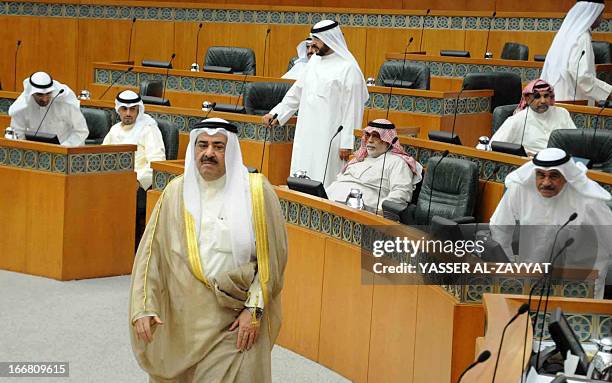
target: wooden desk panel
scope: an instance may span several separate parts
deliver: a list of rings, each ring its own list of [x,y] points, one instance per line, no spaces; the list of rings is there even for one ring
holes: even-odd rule
[[[9,234],[0,239],[0,268],[62,280],[76,279],[128,274],[132,266],[134,251],[134,236],[136,201],[136,175],[133,169],[133,157],[134,145],[124,145],[101,147],[68,148],[48,144],[0,139],[0,220],[5,223]]]

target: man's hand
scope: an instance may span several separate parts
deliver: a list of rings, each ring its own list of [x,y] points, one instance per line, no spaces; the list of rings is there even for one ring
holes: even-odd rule
[[[265,126],[269,128],[269,127],[278,126],[279,124],[278,120],[273,118],[274,116],[270,114],[265,114],[262,119]]]
[[[259,332],[259,323],[255,324],[252,323],[252,315],[250,311],[245,308],[239,315],[229,328],[230,331],[234,331],[238,327],[237,339],[236,348],[242,351],[248,351],[253,345],[257,339]]]
[[[348,161],[351,153],[351,150],[349,149],[340,149],[339,154],[340,159],[346,161]]]
[[[162,325],[163,323],[158,316],[146,316],[136,320],[134,325],[137,337],[149,344],[153,339],[153,334],[155,331],[156,325]]]

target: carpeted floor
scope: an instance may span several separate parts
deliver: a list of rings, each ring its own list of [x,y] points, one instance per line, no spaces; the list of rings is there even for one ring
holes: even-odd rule
[[[0,378],[0,382],[12,382],[23,383],[31,381],[36,383],[89,382],[118,383],[147,382],[146,374],[139,368],[132,354],[127,331],[127,300],[130,281],[128,276],[64,282],[0,270],[0,362],[27,361],[68,361],[70,365],[70,378]],[[348,382],[343,377],[315,363],[281,347],[275,346],[272,355],[273,382]]]

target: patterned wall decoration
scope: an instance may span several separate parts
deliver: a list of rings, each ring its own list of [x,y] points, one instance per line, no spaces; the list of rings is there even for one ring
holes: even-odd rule
[[[542,68],[532,68],[516,66],[506,66],[483,64],[471,64],[455,63],[440,61],[427,61],[407,60],[407,62],[420,63],[424,64],[429,67],[431,76],[457,77],[462,78],[471,73],[507,72],[515,73],[520,76],[522,82],[528,82],[539,78],[541,73]],[[393,59],[393,61],[401,61],[403,60]]]
[[[612,336],[612,315],[593,313],[563,313],[580,341],[587,344],[591,338],[598,339]],[[544,316],[542,311],[538,316],[538,325],[534,327],[535,337],[539,338],[544,328],[543,340],[547,341],[551,341],[552,339],[548,330],[548,324],[550,317],[550,313],[547,314],[545,321],[542,320]],[[532,326],[535,322],[536,314],[531,314]]]
[[[79,174],[134,171],[134,152],[98,153],[74,154],[65,155],[63,154],[9,147],[5,146],[0,146],[0,165],[69,175],[74,174]]]
[[[161,172],[153,168],[153,175],[152,190],[163,191],[170,181],[171,181],[179,175],[175,174],[166,172]]]
[[[335,19],[343,26],[405,29],[406,28],[418,29],[422,27],[430,29],[469,30],[488,30],[490,26],[492,31],[556,32],[562,24],[562,18],[540,18],[498,17],[494,19],[487,16],[432,16],[401,14],[376,14],[269,10],[212,9],[202,8],[141,7],[137,6],[74,4],[61,3],[47,4],[16,1],[2,1],[0,5],[0,15],[111,19],[131,19],[135,17],[142,20],[175,21],[184,22],[208,22],[301,25],[311,25],[323,19]],[[607,19],[594,31],[599,32],[612,32],[612,20]]]
[[[453,115],[456,107],[458,107],[458,114],[487,113],[490,109],[491,97],[464,97],[457,102],[454,97],[445,99],[400,95],[390,95],[385,92],[375,92],[371,91],[369,100],[365,107],[386,110],[390,102],[390,109],[394,111],[444,116]],[[225,80],[185,76],[177,76],[169,75],[168,80],[168,89],[189,93],[214,94],[230,96],[237,96],[242,94],[243,81],[235,80]],[[103,85],[109,85],[114,82],[118,85],[138,87],[141,81],[147,80],[164,80],[164,75],[156,73],[128,73],[124,75],[125,71],[98,68],[94,68],[94,82]]]
[[[491,97],[464,97],[458,100],[454,97],[442,98],[421,97],[408,95],[396,95],[385,92],[379,92],[370,90],[370,97],[365,107],[374,109],[385,110],[388,108],[393,111],[441,116],[445,116],[454,115],[456,107],[458,114],[490,113]]]
[[[594,128],[601,129],[612,130],[612,116],[601,116],[589,114],[573,112],[569,112],[577,128]]]

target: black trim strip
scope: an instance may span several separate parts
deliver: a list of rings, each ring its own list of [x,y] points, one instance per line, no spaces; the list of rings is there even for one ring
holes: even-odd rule
[[[194,129],[206,128],[213,129],[217,129],[219,128],[224,129],[232,133],[236,134],[238,133],[238,129],[236,125],[229,123],[220,122],[212,121],[202,121],[197,123],[196,123],[193,128]]]
[[[337,21],[333,21],[333,23],[327,26],[322,27],[318,28],[314,28],[314,26],[312,27],[311,32],[312,33],[317,33],[329,30],[339,26],[339,25]]]
[[[538,166],[545,167],[549,167],[558,166],[568,162],[569,161],[571,157],[566,153],[565,157],[562,158],[558,160],[551,161],[547,161],[539,160],[537,157],[537,153],[536,155],[533,159],[533,164]]]
[[[32,81],[32,74],[29,78],[29,83],[34,87],[40,89],[44,89],[49,88],[53,86],[53,80],[51,76],[49,74],[50,79],[50,83],[42,85],[37,84]]]
[[[121,103],[130,104],[138,103],[142,101],[141,97],[138,94],[136,99],[126,99],[122,98],[118,95],[117,94],[116,100]]]
[[[368,122],[367,126],[376,128],[385,129],[395,129],[395,125],[392,123],[389,124],[385,123],[379,123],[372,121],[370,122]]]

